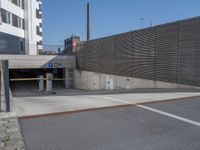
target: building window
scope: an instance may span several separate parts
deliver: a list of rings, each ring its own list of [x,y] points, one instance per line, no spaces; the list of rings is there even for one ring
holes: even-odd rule
[[[24,9],[24,0],[8,0],[10,1],[14,4],[18,6],[23,9]]]
[[[36,26],[37,30],[36,28],[36,34],[40,36],[42,36],[42,32],[40,31],[40,27],[38,26]]]
[[[20,48],[23,53],[24,50],[24,42],[22,41],[20,41]]]
[[[7,23],[6,15],[6,11],[3,9],[1,9],[1,12],[2,22]]]
[[[42,16],[39,10],[37,8],[36,11],[36,16],[38,19],[42,18]]]
[[[43,5],[39,4],[39,11],[42,11],[42,6]]]
[[[12,25],[12,14],[10,12],[6,12],[6,23]]]
[[[13,14],[12,21],[13,19],[13,25],[14,27],[18,27],[18,17],[17,16]]]
[[[25,26],[24,19],[21,18],[3,9],[0,10],[1,11],[2,21],[2,22],[13,26],[24,30],[25,28]]]
[[[24,20],[18,17],[18,28],[24,29],[24,23],[23,25],[24,22],[22,21]]]

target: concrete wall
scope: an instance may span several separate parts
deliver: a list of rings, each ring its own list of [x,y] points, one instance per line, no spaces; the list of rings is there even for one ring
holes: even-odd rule
[[[155,81],[143,79],[126,77],[113,75],[99,73],[84,71],[74,70],[74,87],[79,89],[90,90],[97,90],[104,89],[102,90],[108,89],[106,90],[121,89],[125,89],[144,88],[185,88],[200,89],[200,87],[197,87],[184,85],[169,83],[165,82]]]
[[[38,56],[20,55],[0,55],[0,60],[9,60],[9,69],[24,69],[41,68],[63,68],[74,69],[76,66],[75,56],[69,56],[45,55]],[[53,66],[48,66],[51,65]]]

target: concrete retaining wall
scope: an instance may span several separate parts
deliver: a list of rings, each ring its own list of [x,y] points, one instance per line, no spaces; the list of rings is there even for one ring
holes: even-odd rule
[[[121,89],[125,89],[144,88],[185,88],[196,89],[200,89],[200,87],[198,87],[183,85],[170,83],[157,81],[147,80],[145,79],[133,78],[121,76],[112,75],[99,73],[91,72],[86,71],[74,70],[74,87],[79,89],[90,90],[103,90],[108,89],[106,90]]]

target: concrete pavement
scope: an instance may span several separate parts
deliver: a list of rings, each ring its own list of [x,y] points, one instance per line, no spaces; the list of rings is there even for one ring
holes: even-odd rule
[[[198,150],[200,146],[200,126],[193,124],[193,122],[186,122],[177,118],[174,118],[174,116],[188,120],[195,121],[199,121],[200,107],[200,98],[184,98],[183,100],[166,102],[160,102],[142,105],[162,112],[170,114],[172,115],[170,116],[136,106],[128,106],[119,108],[115,108],[103,110],[84,112],[50,117],[29,119],[21,119],[20,122],[25,140],[26,150],[34,150],[38,149],[43,150],[53,150],[57,149],[62,150],[73,150],[77,149],[84,150],[119,150],[123,149],[140,150],[179,150],[177,149],[186,150]]]
[[[185,98],[186,97],[200,96],[200,92],[179,92],[174,91],[168,92],[159,92],[161,91],[155,92],[157,91],[151,92],[146,92],[143,88],[143,94],[140,90],[140,92],[123,93],[122,91],[120,94],[112,93],[106,94],[108,93],[102,93],[98,94],[98,92],[94,93],[90,93],[86,91],[73,90],[71,93],[75,93],[70,96],[65,96],[63,93],[65,93],[63,90],[59,94],[59,90],[58,90],[56,95],[50,95],[52,96],[45,95],[41,95],[27,96],[29,95],[24,96],[20,95],[16,96],[14,94],[13,98],[16,110],[18,116],[24,116],[39,115],[43,114],[63,112],[72,111],[77,111],[87,109],[99,108],[104,107],[108,107],[124,105],[131,104],[144,103],[158,101],[163,101],[173,99]],[[67,95],[67,89],[66,91],[66,95]]]

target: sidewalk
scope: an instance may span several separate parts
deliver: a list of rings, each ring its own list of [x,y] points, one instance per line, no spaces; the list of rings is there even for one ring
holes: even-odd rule
[[[11,97],[11,111],[10,113],[6,113],[5,102],[5,96],[4,91],[1,87],[1,107],[3,112],[0,112],[0,150],[25,150],[23,138],[21,132],[21,131],[17,117],[15,111],[13,104],[12,94],[10,95]]]
[[[38,95],[37,93],[28,95],[26,91],[19,91],[17,95],[13,94],[14,103],[16,111],[18,117],[31,117],[40,115],[55,114],[60,113],[80,111],[84,110],[101,108],[110,107],[122,106],[123,105],[132,104],[132,105],[136,104],[160,101],[164,101],[168,100],[177,99],[196,96],[200,96],[200,92],[192,92],[179,91],[175,90],[166,92],[166,89],[155,90],[151,89],[142,89],[128,92],[118,91],[113,91],[109,93],[104,91],[83,91],[73,89],[75,90],[60,90],[62,91],[57,90],[55,95]],[[126,101],[129,103],[124,103],[116,99],[121,99]],[[22,96],[24,92],[26,95]]]
[[[15,114],[16,113],[0,113],[0,150],[25,150],[24,145],[23,139],[21,134],[21,130],[19,125],[18,120]]]

